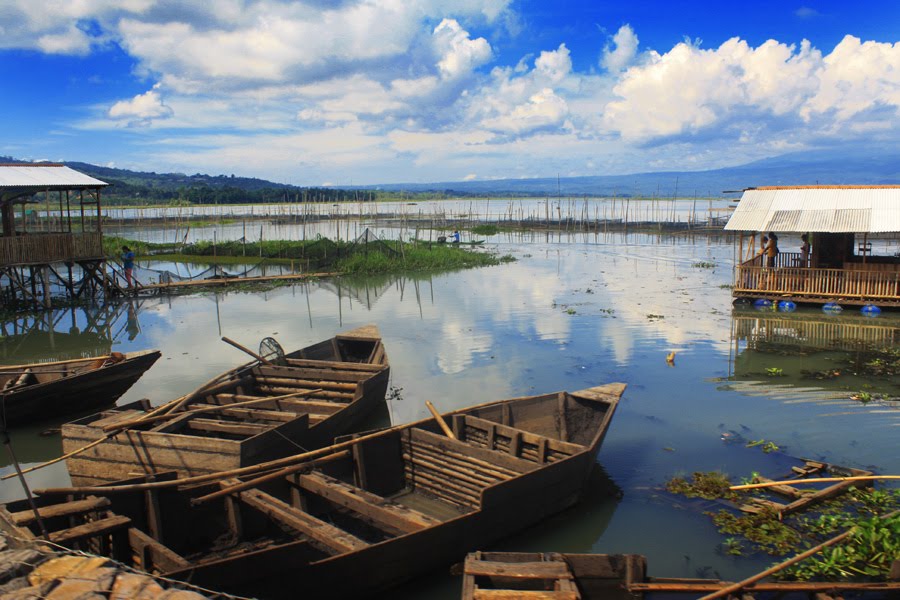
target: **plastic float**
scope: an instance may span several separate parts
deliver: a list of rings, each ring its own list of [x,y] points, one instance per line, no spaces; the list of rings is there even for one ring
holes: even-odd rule
[[[797,307],[793,301],[785,300],[778,303],[778,310],[782,312],[794,312]]]
[[[865,304],[860,310],[863,315],[873,317],[880,315],[881,309],[877,306],[873,304]]]
[[[772,302],[767,299],[761,298],[756,300],[753,304],[755,308],[759,309],[772,308]]]
[[[830,314],[836,314],[842,312],[843,308],[838,304],[834,302],[828,302],[822,306],[823,312]]]

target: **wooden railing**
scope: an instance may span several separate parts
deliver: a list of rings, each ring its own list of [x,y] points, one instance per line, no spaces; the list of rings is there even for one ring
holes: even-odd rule
[[[845,269],[806,268],[787,266],[778,266],[771,268],[761,266],[761,259],[757,257],[738,266],[735,275],[734,292],[767,295],[788,295],[830,299],[885,300],[900,301],[900,271],[883,269],[879,270],[869,269],[867,265],[851,264]],[[779,255],[778,259],[785,256],[784,264],[790,264],[790,255]]]
[[[31,234],[10,237],[0,237],[0,266],[43,264],[98,258],[103,257],[102,242],[102,234],[98,232],[83,233]]]

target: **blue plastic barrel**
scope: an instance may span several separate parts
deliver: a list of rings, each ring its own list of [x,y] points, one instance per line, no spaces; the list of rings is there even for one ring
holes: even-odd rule
[[[838,313],[842,312],[843,308],[839,304],[832,302],[828,302],[822,306],[823,312],[831,314]]]
[[[881,313],[881,309],[877,306],[873,304],[867,304],[860,309],[862,313],[867,316],[873,316],[871,317],[877,316]]]
[[[795,303],[793,301],[786,300],[778,302],[778,307],[779,311],[784,312],[794,312],[797,308]]]

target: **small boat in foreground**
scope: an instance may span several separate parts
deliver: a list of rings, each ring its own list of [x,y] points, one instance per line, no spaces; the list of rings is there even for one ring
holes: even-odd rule
[[[212,484],[178,480],[108,487],[101,486],[38,491],[39,509],[52,541],[74,548],[97,548],[150,572],[222,591],[265,598],[296,598],[300,590],[305,597],[354,597],[375,594],[429,570],[464,559],[465,554],[510,535],[578,502],[625,385],[610,384],[574,392],[561,392],[493,402],[447,414],[449,423],[433,418],[352,439],[315,453],[316,460],[291,466],[287,458],[251,468],[258,475],[261,467],[268,473],[244,482],[225,472]],[[23,500],[0,507],[0,524],[19,538],[37,537],[40,530],[28,505]]]
[[[223,373],[218,380],[184,402],[178,411],[136,425],[150,410],[149,404],[134,403],[80,419],[62,426],[63,450],[67,454],[94,443],[98,444],[66,460],[74,485],[92,485],[170,470],[186,477],[241,467],[332,443],[334,436],[350,432],[384,401],[389,378],[389,362],[377,327],[370,325],[349,331],[291,353],[269,364],[257,360]],[[111,437],[108,432],[123,424],[129,428]]]
[[[639,555],[578,554],[509,552],[474,552],[467,556],[464,566],[461,600],[521,599],[562,600],[636,600],[656,598],[696,598],[723,591],[732,584],[722,580],[648,577],[646,557]],[[757,599],[812,598],[819,600],[835,600],[846,597],[861,598],[888,598],[900,591],[900,581],[869,582],[841,581],[764,581],[754,582],[728,594],[727,598]]]
[[[109,355],[91,358],[0,367],[0,402],[3,406],[0,419],[5,418],[6,425],[14,426],[98,408],[114,404],[162,355],[156,350],[124,353],[114,352]]]

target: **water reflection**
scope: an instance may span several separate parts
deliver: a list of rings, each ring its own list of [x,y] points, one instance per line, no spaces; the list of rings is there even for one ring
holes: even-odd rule
[[[273,336],[289,351],[348,329],[375,322],[382,333],[392,366],[391,387],[398,391],[388,406],[391,424],[404,423],[426,416],[425,399],[445,410],[500,398],[562,390],[576,390],[616,380],[630,384],[597,459],[623,494],[618,502],[597,498],[516,539],[525,549],[645,553],[656,575],[691,577],[702,567],[734,580],[759,570],[760,559],[725,557],[716,551],[721,540],[704,516],[675,508],[660,489],[672,475],[719,469],[740,478],[752,471],[771,472],[773,457],[753,448],[725,446],[722,432],[736,431],[748,439],[772,439],[788,454],[887,473],[900,471],[895,442],[898,422],[885,406],[850,401],[849,394],[865,389],[896,391],[896,377],[850,375],[864,357],[851,347],[813,347],[814,319],[798,312],[782,323],[780,315],[731,313],[730,289],[733,248],[725,238],[549,231],[491,235],[489,246],[518,259],[509,264],[460,272],[398,277],[344,278],[300,283],[265,291],[223,291],[213,294],[165,297],[113,308],[100,337],[104,351],[159,348],[164,356],[120,401],[127,402],[147,396],[156,404],[190,391],[216,374],[244,361],[246,356],[219,340],[223,334],[252,348],[264,336]],[[13,436],[29,464],[54,454],[58,440],[39,438],[35,430],[16,430]],[[895,329],[895,317],[858,321],[850,315],[826,322]],[[58,356],[45,335],[29,347],[28,358]],[[63,482],[66,475],[51,471],[34,473],[34,488]],[[836,380],[804,379],[801,371],[815,372],[844,369]],[[817,337],[850,340],[855,334],[844,327]],[[435,590],[428,580],[418,584],[421,598]],[[19,360],[21,352],[10,345],[4,360]],[[81,346],[82,353],[98,349],[94,337]],[[60,320],[54,331],[67,331],[71,318]],[[778,378],[764,374],[774,366],[784,371]],[[78,331],[88,331],[86,319],[78,315]],[[15,494],[14,486],[3,485],[0,495]],[[676,350],[673,367],[664,358]],[[884,340],[896,332],[878,332]]]

